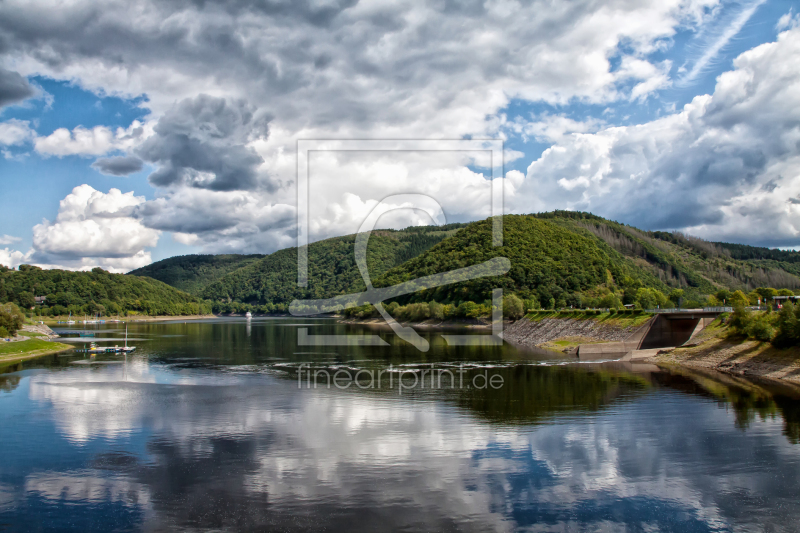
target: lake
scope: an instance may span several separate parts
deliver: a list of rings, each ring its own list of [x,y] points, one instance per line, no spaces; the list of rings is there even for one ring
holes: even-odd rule
[[[751,382],[718,374],[617,363],[569,364],[557,354],[519,350],[511,346],[445,345],[438,331],[422,333],[432,346],[424,353],[385,332],[323,319],[228,319],[129,324],[128,337],[137,350],[127,357],[121,354],[50,356],[6,369],[0,376],[0,529],[11,531],[323,530],[332,531],[798,531],[800,522],[800,396],[793,387]],[[385,345],[297,345],[299,327],[312,335],[379,334]],[[101,345],[123,344],[124,324],[93,326]],[[73,339],[78,348],[92,339]]]

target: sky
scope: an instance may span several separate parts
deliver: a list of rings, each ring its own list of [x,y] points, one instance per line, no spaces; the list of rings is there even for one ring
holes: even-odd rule
[[[0,265],[36,264],[46,268],[130,270],[170,256],[194,253],[268,253],[297,243],[298,157],[308,157],[308,235],[314,240],[356,232],[373,208],[385,213],[378,226],[397,227],[431,222],[408,202],[392,203],[391,194],[425,194],[439,203],[448,222],[476,220],[490,215],[492,185],[502,187],[506,214],[568,209],[586,211],[644,229],[680,231],[711,240],[775,247],[800,247],[800,5],[786,0],[725,1],[709,0],[438,1],[270,0],[123,1],[119,2],[5,0],[0,11]],[[505,150],[502,162],[488,160],[484,151],[445,151],[439,140],[502,139]],[[344,150],[355,140],[388,141],[386,150]],[[322,141],[322,149],[298,156],[298,140]],[[404,150],[402,140],[426,141],[430,150]]]

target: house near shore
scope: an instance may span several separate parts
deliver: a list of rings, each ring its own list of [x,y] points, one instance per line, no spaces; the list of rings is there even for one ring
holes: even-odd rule
[[[800,296],[773,296],[772,299],[774,309],[781,309],[786,302],[791,302],[796,305],[800,300]]]

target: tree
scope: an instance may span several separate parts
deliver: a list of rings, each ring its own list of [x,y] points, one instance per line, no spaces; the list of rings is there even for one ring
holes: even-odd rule
[[[643,309],[651,309],[655,308],[658,304],[658,300],[657,296],[653,290],[646,288],[638,288],[636,295],[636,300],[637,306]],[[663,294],[661,294],[661,295],[663,299]]]
[[[511,295],[505,296],[503,300],[503,313],[505,317],[513,319],[520,319],[525,313],[523,301],[513,293]]]
[[[676,307],[681,307],[682,299],[684,295],[684,290],[675,288],[671,291],[669,295],[669,299],[674,303]]]
[[[768,287],[760,287],[754,290],[760,297],[763,303],[767,304],[771,302],[772,298],[778,294],[778,292],[776,289]]]
[[[25,291],[18,294],[18,302],[21,307],[27,309],[34,307],[35,303],[34,295],[30,292]]]
[[[742,307],[750,305],[750,299],[740,290],[736,290],[730,297],[728,303],[734,307]]]
[[[613,293],[609,293],[601,298],[597,304],[597,306],[601,308],[618,309],[623,307],[621,302],[618,296]]]
[[[538,300],[534,297],[534,298],[524,300],[524,308],[526,312],[533,310],[538,310],[541,306]]]
[[[776,345],[784,347],[793,346],[800,344],[800,306],[787,302],[781,309],[778,314],[776,321],[777,330],[774,342]]]
[[[0,326],[6,329],[9,335],[13,336],[22,326],[24,322],[24,316],[19,308],[14,303],[7,303],[0,306]]]
[[[445,317],[444,306],[438,302],[432,301],[428,303],[429,307],[430,317],[439,320],[443,320]]]

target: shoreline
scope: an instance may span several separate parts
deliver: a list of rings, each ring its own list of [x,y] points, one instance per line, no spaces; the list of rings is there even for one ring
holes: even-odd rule
[[[669,347],[658,349],[655,354],[645,357],[635,357],[631,360],[623,358],[610,362],[627,361],[639,364],[653,364],[663,368],[683,368],[696,371],[712,371],[739,378],[755,379],[792,386],[800,386],[800,347],[781,349],[773,347],[770,343],[744,339],[731,335],[725,327],[719,324],[710,325],[687,345],[679,347]],[[514,342],[511,338],[503,339],[510,344],[522,348],[534,348],[556,352],[568,356],[576,344],[602,344],[611,342],[607,339],[582,337],[569,335],[565,337],[552,338],[536,344]],[[450,320],[438,321],[429,319],[421,322],[400,322],[404,326],[426,330],[458,327],[482,330],[492,329],[490,323],[471,318],[471,323]],[[388,329],[388,325],[380,318],[366,319],[339,319],[338,323],[361,325]],[[523,318],[513,324],[527,320]]]
[[[450,319],[444,320],[428,319],[423,321],[413,321],[407,322],[397,321],[401,326],[406,327],[418,328],[424,330],[441,329],[462,328],[482,330],[490,330],[492,326],[490,321],[479,319]],[[391,329],[382,317],[366,319],[360,319],[344,318],[340,316],[334,316],[339,324],[362,325]],[[510,323],[504,319],[504,326]]]
[[[13,353],[0,353],[0,368],[32,359],[71,350],[75,347],[61,343],[42,340],[34,343],[37,348]],[[32,339],[25,341],[17,341],[6,343],[0,346],[7,347],[22,345],[31,341]],[[52,346],[44,346],[43,343],[46,343]]]
[[[212,318],[220,318],[218,315],[208,314],[210,315],[161,315],[157,316],[135,315],[125,317],[115,316],[101,318],[106,324],[111,323],[142,322],[150,322],[172,320],[192,320]],[[57,319],[41,320],[33,320],[36,322],[42,322],[49,327],[56,326],[60,327],[69,326],[75,327],[84,325],[81,320],[75,320],[75,324],[57,323],[67,319],[67,317],[58,317]],[[85,324],[88,325],[97,325],[95,324]]]
[[[725,327],[720,325],[709,325],[690,346],[659,348],[656,354],[645,357],[635,357],[633,362],[654,364],[666,368],[682,367],[692,370],[714,371],[736,377],[763,379],[774,382],[800,386],[800,348],[777,349],[768,343],[738,338],[729,334]],[[563,353],[566,357],[576,344],[607,344],[608,339],[585,337],[581,335],[568,335],[563,338],[549,338],[540,343],[515,342],[512,338],[505,339],[509,344],[523,348],[529,347]],[[429,319],[422,321],[398,322],[403,326],[423,330],[454,329],[491,330],[491,323],[484,319],[450,319],[444,320]],[[139,316],[112,318],[121,322],[154,322],[224,318],[242,318],[244,315],[210,315],[164,316]],[[47,349],[39,349],[13,356],[0,355],[0,366],[74,349],[74,347],[60,343],[51,343],[57,345]],[[333,315],[328,317],[336,320],[339,324],[360,325],[383,329],[390,329],[382,318],[358,319]],[[524,318],[513,322],[504,320],[504,328],[528,320]],[[257,315],[262,316],[290,316],[286,315]]]
[[[703,341],[694,346],[660,349],[655,356],[638,360],[668,367],[677,366],[700,370],[711,370],[738,377],[763,379],[800,386],[800,351],[797,347],[782,349],[775,348],[767,342],[749,340],[728,336],[718,336]]]

